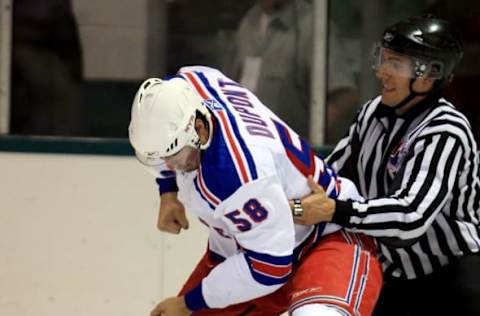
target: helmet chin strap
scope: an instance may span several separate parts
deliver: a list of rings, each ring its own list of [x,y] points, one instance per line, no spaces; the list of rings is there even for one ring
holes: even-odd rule
[[[409,88],[410,94],[406,97],[400,102],[394,106],[392,106],[393,111],[394,110],[398,110],[403,108],[412,100],[417,96],[422,96],[434,93],[437,89],[433,87],[430,91],[420,93],[413,90],[413,85],[415,81],[418,77],[417,77],[410,79]]]

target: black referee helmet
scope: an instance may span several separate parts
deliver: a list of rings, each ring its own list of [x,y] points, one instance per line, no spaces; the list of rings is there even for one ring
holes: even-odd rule
[[[453,76],[453,72],[463,55],[463,45],[460,33],[452,24],[445,20],[437,18],[432,15],[426,15],[424,16],[414,17],[396,23],[386,28],[384,32],[381,45],[386,48],[405,55],[415,58],[414,71],[414,78],[422,75],[428,70],[428,75],[435,79],[439,79],[442,86],[450,81]]]

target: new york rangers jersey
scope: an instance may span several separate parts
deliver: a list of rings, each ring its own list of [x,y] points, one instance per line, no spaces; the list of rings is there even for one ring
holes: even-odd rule
[[[271,111],[252,93],[217,70],[210,67],[183,67],[176,76],[185,79],[201,97],[213,116],[212,136],[210,145],[201,155],[200,168],[193,172],[176,174],[163,168],[156,176],[161,192],[178,186],[178,197],[187,210],[195,214],[209,229],[208,243],[210,255],[222,261],[197,287],[184,296],[188,307],[193,310],[204,308],[220,308],[233,304],[250,300],[273,292],[287,281],[293,265],[300,261],[305,253],[318,242],[322,235],[339,230],[337,225],[324,223],[314,226],[294,225],[288,199],[299,198],[308,194],[307,176],[312,175],[331,197],[341,198],[345,191],[349,191],[345,198],[357,198],[354,188],[345,189],[345,179],[340,180],[332,169],[314,152],[312,148]]]

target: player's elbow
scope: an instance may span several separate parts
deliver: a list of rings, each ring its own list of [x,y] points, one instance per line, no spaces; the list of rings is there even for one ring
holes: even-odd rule
[[[261,272],[256,271],[252,271],[252,277],[259,283],[265,286],[274,287],[278,288],[279,287],[280,287],[288,281],[289,276],[290,276],[292,271],[291,268],[290,269],[280,276],[274,275],[267,275]]]
[[[293,262],[292,255],[284,256],[280,257],[261,254],[251,252],[247,252],[247,259],[252,277],[257,282],[265,286],[274,287],[279,287],[286,283],[292,272],[292,268]]]

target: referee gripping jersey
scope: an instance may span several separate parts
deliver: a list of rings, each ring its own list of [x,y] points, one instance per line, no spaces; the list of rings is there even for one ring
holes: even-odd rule
[[[341,140],[327,160],[343,176],[352,180],[365,198],[366,202],[346,202],[338,201],[333,221],[349,229],[377,237],[381,260],[386,276],[414,279],[430,273],[447,264],[456,257],[471,253],[477,253],[480,248],[479,220],[480,216],[480,190],[478,150],[467,119],[443,98],[428,97],[401,116],[395,115],[391,109],[380,103],[380,96],[363,106],[349,130],[348,136]]]

